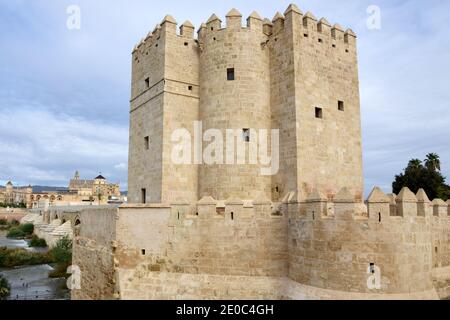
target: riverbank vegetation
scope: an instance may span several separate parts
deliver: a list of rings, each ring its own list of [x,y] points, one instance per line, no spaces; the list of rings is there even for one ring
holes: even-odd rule
[[[9,221],[5,219],[0,219],[0,231],[7,231],[14,227],[16,227],[20,225],[19,221],[15,220]]]
[[[48,276],[52,278],[57,278],[68,277],[67,270],[70,265],[71,265],[72,261],[72,241],[68,237],[64,237],[58,241],[56,245],[50,252],[51,255],[56,265],[54,269]]]
[[[0,203],[0,207],[3,208],[15,208],[26,209],[26,204],[23,202],[16,204],[12,204]]]
[[[10,296],[10,286],[6,279],[0,275],[0,300],[3,300]]]
[[[33,248],[46,248],[48,246],[45,239],[42,239],[35,235],[33,235],[30,241],[29,246]]]
[[[15,227],[11,227],[8,232],[7,237],[13,239],[26,239],[31,238],[32,235],[34,231],[34,225],[32,224],[24,224]]]
[[[49,252],[43,253],[31,252],[24,249],[14,249],[0,248],[0,268],[11,268],[21,266],[28,266],[44,264],[53,263],[54,261],[52,256]]]

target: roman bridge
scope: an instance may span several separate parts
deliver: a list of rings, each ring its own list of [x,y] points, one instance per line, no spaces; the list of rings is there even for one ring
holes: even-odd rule
[[[92,209],[93,206],[89,205],[87,206],[79,206],[49,207],[46,209],[31,209],[27,215],[21,220],[22,224],[30,223],[34,225],[35,229],[34,233],[40,238],[45,239],[48,245],[51,247],[55,245],[57,241],[65,237],[72,239],[79,235],[83,223],[81,216],[82,211],[86,209]],[[110,208],[112,205],[105,205],[103,206],[95,206],[97,208]]]

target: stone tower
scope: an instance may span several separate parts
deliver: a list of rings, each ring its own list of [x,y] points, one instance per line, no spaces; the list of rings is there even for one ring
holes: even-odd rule
[[[133,203],[168,203],[181,201],[193,203],[206,195],[218,200],[267,198],[277,203],[289,193],[295,192],[296,201],[304,201],[316,188],[327,193],[323,196],[331,199],[342,187],[347,187],[357,200],[362,200],[363,183],[359,87],[355,34],[349,29],[345,31],[337,24],[333,26],[325,19],[318,20],[310,13],[303,14],[295,5],[290,5],[284,14],[277,13],[272,21],[261,18],[255,11],[248,17],[246,25],[242,26],[242,16],[235,8],[226,15],[226,26],[215,14],[198,29],[198,37],[194,40],[194,26],[188,21],[182,24],[178,34],[176,21],[169,15],[136,46],[133,52],[129,166],[129,201]],[[260,164],[207,164],[196,161],[196,142],[192,139],[192,164],[175,164],[171,158],[174,144],[173,132],[183,128],[193,137],[202,136],[211,129],[221,132],[224,138],[229,128],[247,135],[250,129],[279,130],[279,170],[272,176],[262,175]],[[201,126],[194,126],[195,121],[201,122]],[[199,147],[204,152],[207,144]]]

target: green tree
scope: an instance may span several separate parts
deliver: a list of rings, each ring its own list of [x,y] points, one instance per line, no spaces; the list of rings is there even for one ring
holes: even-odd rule
[[[423,162],[417,159],[410,160],[407,167],[405,168],[404,172],[396,176],[393,185],[393,192],[397,194],[400,192],[403,187],[408,187],[412,192],[416,193],[421,188],[423,188],[431,200],[438,198],[444,199],[444,201],[450,198],[450,187],[445,182],[445,177],[440,173],[441,165],[439,155],[432,153],[426,156],[428,157]]]
[[[72,241],[66,236],[58,241],[55,246],[51,251],[51,254],[56,262],[59,263],[70,264],[72,260]]]
[[[440,171],[441,169],[440,156],[435,153],[432,153],[428,154],[426,159],[425,162],[425,167],[430,171]]]
[[[72,241],[68,237],[64,237],[58,241],[55,247],[51,251],[51,255],[57,264],[55,268],[49,275],[50,278],[55,278],[70,277],[66,272],[68,267],[72,264]]]

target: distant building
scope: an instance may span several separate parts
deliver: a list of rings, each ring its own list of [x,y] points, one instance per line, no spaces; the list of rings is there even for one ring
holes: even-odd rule
[[[119,184],[109,183],[104,176],[100,175],[91,180],[81,179],[78,171],[74,174],[74,178],[70,180],[68,188],[65,190],[34,192],[32,186],[22,187],[15,187],[10,180],[5,187],[0,187],[0,204],[15,206],[22,204],[28,208],[42,208],[50,206],[59,206],[89,204],[101,205],[111,203],[127,202],[125,197],[121,196]]]
[[[0,187],[0,203],[7,205],[18,205],[22,204],[28,207],[31,198],[32,192],[32,186],[24,187],[14,187],[13,183],[10,180],[5,187]]]
[[[101,205],[113,202],[120,198],[120,188],[119,184],[110,184],[102,174],[91,180],[85,179],[81,179],[78,171],[76,171],[73,179],[70,180],[67,190],[63,191],[46,191],[39,193],[33,193],[31,196],[31,207],[35,208],[51,206],[64,206],[88,204]]]

